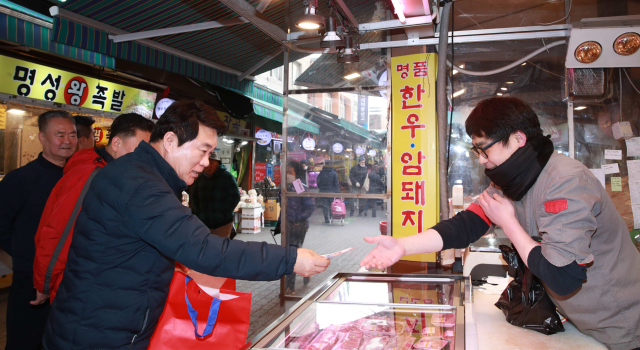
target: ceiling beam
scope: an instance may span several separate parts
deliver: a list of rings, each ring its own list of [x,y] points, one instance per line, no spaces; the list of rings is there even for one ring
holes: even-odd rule
[[[110,34],[108,37],[116,43],[131,41],[169,35],[203,30],[248,23],[248,21],[241,17],[238,18],[224,19],[219,20],[186,25],[152,30],[119,35]]]
[[[281,47],[280,48],[267,55],[261,60],[238,77],[238,80],[241,81],[247,76],[251,74],[258,69],[275,57],[281,53],[282,53],[284,49],[285,48]]]
[[[212,68],[232,74],[241,75],[243,72],[221,64],[216,63],[171,47],[151,40],[143,39],[136,41],[147,46],[196,62]],[[59,16],[90,27],[121,35],[130,33],[121,29],[109,25],[89,18],[60,8],[56,6],[50,7],[50,14],[53,16]],[[248,79],[255,80],[251,75]]]
[[[419,16],[415,17],[406,18],[405,24],[399,20],[395,19],[395,20],[382,21],[378,22],[365,23],[358,25],[359,31],[368,31],[385,30],[403,28],[407,28],[417,26],[422,26],[432,24],[432,20],[431,16]]]
[[[335,2],[338,6],[340,10],[341,13],[347,17],[352,26],[356,27],[360,26],[358,22],[350,11],[346,4],[345,4],[343,0],[335,0]]]
[[[219,0],[224,4],[242,17],[246,19],[259,29],[282,45],[286,39],[286,32],[279,27],[271,22],[254,7],[251,4],[244,0]]]

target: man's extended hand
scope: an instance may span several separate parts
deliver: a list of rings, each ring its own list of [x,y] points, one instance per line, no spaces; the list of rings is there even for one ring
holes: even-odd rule
[[[510,224],[517,221],[514,208],[509,200],[497,194],[491,195],[486,191],[480,194],[478,201],[485,214],[491,221],[493,223],[503,228],[507,227]]]
[[[405,255],[405,248],[397,239],[389,236],[378,236],[376,237],[364,237],[365,241],[369,243],[377,243],[377,246],[360,262],[360,266],[363,266],[368,269],[372,267],[382,269],[390,266],[400,260],[401,257]]]
[[[49,299],[50,295],[48,294],[44,294],[37,291],[37,293],[36,300],[30,302],[31,305],[38,305],[42,304]]]
[[[330,263],[329,259],[324,258],[312,250],[303,248],[297,248],[297,259],[294,268],[295,273],[304,277],[309,277],[315,274],[319,273],[324,272]]]

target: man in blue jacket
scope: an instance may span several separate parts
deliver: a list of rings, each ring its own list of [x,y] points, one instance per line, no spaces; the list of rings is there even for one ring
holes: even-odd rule
[[[87,193],[76,223],[65,272],[47,324],[44,339],[44,349],[146,349],[165,304],[176,261],[199,272],[216,276],[250,280],[274,280],[294,272],[306,277],[324,271],[330,262],[309,249],[276,246],[260,242],[231,241],[211,234],[208,228],[181,203],[181,192],[194,181],[208,164],[209,155],[217,145],[217,131],[224,128],[214,109],[199,101],[179,101],[170,106],[158,122],[148,143],[142,141],[135,151],[119,158],[105,166],[95,177]]]

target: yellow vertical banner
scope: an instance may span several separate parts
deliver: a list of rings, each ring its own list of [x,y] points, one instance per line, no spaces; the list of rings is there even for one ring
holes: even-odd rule
[[[392,236],[398,238],[410,236],[424,231],[437,223],[439,214],[437,143],[436,88],[437,54],[424,53],[391,58],[392,88],[392,198]],[[436,262],[436,253],[405,256],[402,260],[426,262]]]

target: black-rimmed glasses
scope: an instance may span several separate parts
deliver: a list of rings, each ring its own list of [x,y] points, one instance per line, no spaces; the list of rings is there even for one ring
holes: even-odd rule
[[[479,157],[481,156],[485,158],[485,159],[489,159],[485,151],[495,144],[502,141],[504,139],[498,139],[493,141],[484,147],[478,148],[475,146],[471,147],[471,152],[472,150],[474,154]]]

